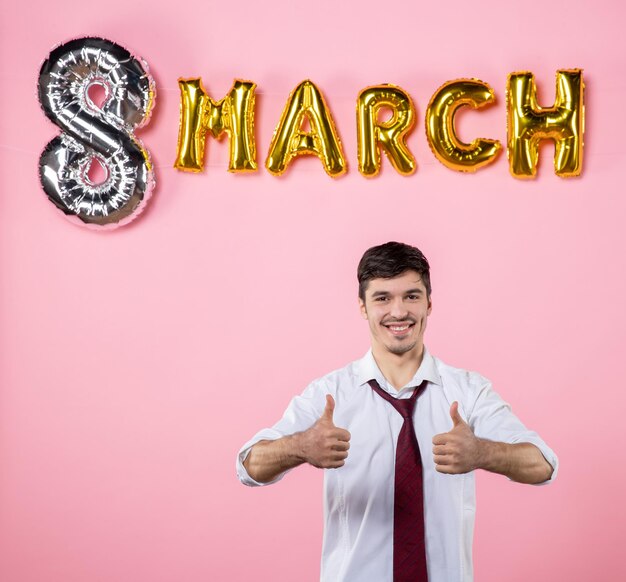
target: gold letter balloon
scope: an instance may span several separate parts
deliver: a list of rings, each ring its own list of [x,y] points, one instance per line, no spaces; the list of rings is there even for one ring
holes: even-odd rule
[[[402,175],[410,175],[415,171],[416,167],[415,159],[406,145],[406,137],[415,124],[415,110],[410,96],[400,88],[389,84],[367,87],[359,95],[357,99],[357,134],[359,170],[365,177],[373,177],[379,173],[381,163],[380,148],[384,151],[395,169]],[[391,110],[392,114],[390,118],[384,121],[379,119],[381,112],[386,109]]]
[[[321,92],[311,81],[305,80],[291,93],[273,137],[266,161],[266,167],[273,175],[281,175],[294,157],[307,154],[313,154],[319,157],[327,174],[334,178],[346,172],[346,164],[333,120]],[[305,117],[310,127],[310,131],[303,131],[302,127]]]
[[[228,95],[217,102],[211,99],[202,86],[201,78],[194,79],[179,79],[179,85],[181,96],[179,136],[175,168],[195,172],[200,172],[204,168],[205,146],[208,131],[213,137],[220,139],[225,133],[229,138],[230,152],[229,171],[234,172],[253,171],[257,169],[254,129],[255,84],[247,81],[235,80],[232,88]]]
[[[467,144],[461,141],[457,135],[454,122],[455,114],[460,107],[467,106],[477,109],[490,105],[496,100],[493,89],[487,84],[475,79],[460,79],[445,83],[432,97],[426,112],[426,132],[429,145],[436,158],[447,167],[461,172],[472,172],[493,162],[496,158],[501,148],[499,141],[490,139],[478,138]]]
[[[579,176],[582,169],[584,121],[584,84],[581,69],[557,70],[556,79],[556,99],[553,107],[543,108],[538,105],[534,77],[531,72],[520,72],[511,74],[508,79],[507,89],[508,131],[508,151],[510,171],[515,178],[532,178],[536,176],[538,157],[538,143],[544,139],[552,139],[555,143],[554,169],[557,175],[563,177]]]

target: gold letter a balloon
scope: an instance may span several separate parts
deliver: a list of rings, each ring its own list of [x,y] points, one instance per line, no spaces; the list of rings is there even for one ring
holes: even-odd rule
[[[325,170],[330,177],[338,177],[346,171],[346,164],[334,124],[321,92],[311,81],[305,80],[293,91],[286,105],[272,140],[266,162],[267,169],[274,175],[281,175],[295,156],[306,154],[316,154],[322,162]],[[305,116],[310,125],[310,131],[301,131]]]

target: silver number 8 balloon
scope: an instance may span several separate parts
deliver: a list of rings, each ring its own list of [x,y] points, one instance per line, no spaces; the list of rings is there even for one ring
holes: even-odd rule
[[[40,158],[39,171],[42,186],[49,199],[73,221],[97,228],[113,228],[130,222],[143,210],[152,192],[155,182],[149,153],[132,132],[148,122],[154,104],[156,89],[145,62],[133,56],[123,47],[102,38],[79,38],[54,48],[41,67],[38,84],[39,101],[45,113],[63,132],[46,146]],[[98,161],[106,176],[98,184],[90,178],[90,167]],[[97,85],[105,94],[100,105],[92,96]]]

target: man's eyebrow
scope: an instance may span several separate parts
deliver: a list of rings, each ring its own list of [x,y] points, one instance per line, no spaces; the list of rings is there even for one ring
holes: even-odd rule
[[[390,291],[381,290],[373,293],[372,292],[372,297],[385,296],[390,294]],[[405,290],[405,294],[423,294],[423,290],[419,288],[413,288],[415,289],[410,289],[406,291]]]

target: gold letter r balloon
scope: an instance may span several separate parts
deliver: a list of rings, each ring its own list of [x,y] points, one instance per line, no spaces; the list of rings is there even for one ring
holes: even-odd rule
[[[378,174],[380,167],[380,147],[385,152],[395,169],[402,175],[409,175],[416,170],[416,161],[406,145],[406,137],[413,127],[415,122],[415,109],[410,97],[402,88],[387,84],[365,88],[359,95],[357,99],[357,126],[359,170],[365,177],[372,177]],[[385,121],[379,120],[381,109],[391,109],[392,114],[391,118]]]

